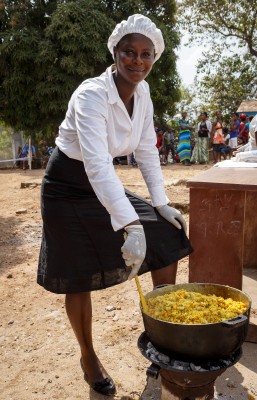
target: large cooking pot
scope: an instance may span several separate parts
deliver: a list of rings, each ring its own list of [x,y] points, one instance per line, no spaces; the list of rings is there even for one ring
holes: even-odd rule
[[[206,359],[210,360],[224,357],[231,354],[240,348],[246,337],[249,323],[249,317],[251,304],[251,300],[249,296],[240,290],[227,286],[217,284],[197,283],[190,283],[186,284],[168,285],[159,286],[145,295],[146,299],[162,295],[182,289],[190,291],[198,292],[202,294],[214,294],[226,298],[231,298],[236,301],[241,301],[245,303],[246,307],[246,311],[235,318],[217,323],[201,324],[181,324],[163,321],[153,317],[142,311],[144,325],[147,335],[156,348],[161,351],[182,358],[200,360]]]

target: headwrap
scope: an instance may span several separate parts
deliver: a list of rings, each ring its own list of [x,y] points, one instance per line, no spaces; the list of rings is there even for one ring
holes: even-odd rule
[[[109,38],[107,45],[113,57],[114,57],[114,48],[124,36],[129,34],[138,33],[143,35],[149,38],[153,43],[155,50],[155,58],[154,62],[158,60],[163,52],[165,47],[163,38],[161,30],[157,28],[155,24],[147,17],[140,14],[134,14],[127,19],[116,25],[116,26]]]

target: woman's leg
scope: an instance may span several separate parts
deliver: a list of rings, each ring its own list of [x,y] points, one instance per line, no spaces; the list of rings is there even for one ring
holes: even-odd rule
[[[96,355],[94,350],[92,336],[92,315],[91,292],[80,292],[82,293],[66,294],[66,301],[65,299],[66,310],[68,317],[75,334],[80,346],[83,366],[90,382],[93,382],[101,380],[109,376]]]
[[[218,152],[213,150],[213,153],[214,163],[216,163],[220,160],[218,160],[219,153]]]
[[[166,267],[162,268],[158,270],[152,271],[151,273],[153,284],[154,287],[159,285],[166,284],[175,284],[177,271],[177,267],[178,263],[177,262],[175,263],[170,265]]]

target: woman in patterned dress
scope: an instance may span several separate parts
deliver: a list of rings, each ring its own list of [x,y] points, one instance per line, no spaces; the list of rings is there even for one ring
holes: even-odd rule
[[[182,118],[179,120],[178,124],[180,129],[179,134],[178,153],[180,160],[181,164],[188,166],[192,164],[190,164],[191,154],[191,132],[190,132],[192,128],[189,123],[190,122],[186,119],[187,117],[187,111],[186,113],[185,111],[181,113]]]
[[[198,124],[196,138],[196,143],[192,154],[191,161],[193,163],[208,163],[209,161],[209,140],[212,129],[212,125],[211,123],[207,118],[207,113],[202,111],[201,116],[201,120]]]

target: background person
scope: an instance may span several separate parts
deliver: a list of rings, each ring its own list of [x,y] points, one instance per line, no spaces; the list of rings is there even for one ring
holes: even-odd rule
[[[238,131],[238,127],[236,123],[234,121],[230,126],[229,137],[227,137],[229,139],[228,143],[229,147],[233,150],[236,149],[237,145]],[[226,139],[227,134],[225,134],[224,133],[225,141],[226,141]],[[224,132],[224,130],[223,128],[223,134]]]
[[[32,164],[36,157],[36,150],[34,145],[31,145],[30,148],[28,143],[26,143],[22,149],[21,154],[21,158],[25,158],[29,157],[29,154],[31,154],[31,162]],[[22,165],[23,170],[25,170],[29,167],[28,162],[28,160],[24,160],[21,165]]]
[[[168,158],[170,152],[171,154],[171,158],[174,163],[174,157],[175,153],[174,146],[174,129],[173,131],[172,127],[168,127],[166,131],[165,131],[163,135],[163,139],[165,150],[165,163],[168,163]]]
[[[251,121],[250,124],[249,139],[248,143],[247,143],[239,148],[238,151],[238,152],[249,151],[257,150],[257,113]],[[244,140],[244,137],[241,138]]]
[[[182,118],[178,121],[179,128],[179,130],[178,154],[180,159],[181,164],[188,166],[192,164],[190,164],[191,154],[191,130],[193,129],[190,125],[189,119],[188,121],[187,118],[187,112],[183,111],[181,114]]]
[[[247,127],[246,114],[242,113],[241,115],[240,113],[240,124],[238,134],[240,136],[244,138],[245,143],[247,143],[249,138],[249,131]]]
[[[49,147],[47,142],[45,139],[43,142],[42,140],[41,147],[39,149],[39,153],[41,160],[41,168],[45,169],[47,165],[48,161],[53,150],[52,147]]]
[[[238,136],[240,126],[239,115],[237,112],[233,112],[231,115],[231,122],[230,120],[231,127],[234,123],[236,125],[236,129],[237,135]]]
[[[237,145],[235,149],[232,153],[233,156],[235,156],[239,149],[245,145],[245,143],[242,137],[240,136],[238,136],[237,141]]]
[[[216,111],[216,120],[217,121],[213,122],[212,131],[212,133],[213,153],[214,163],[221,161],[221,155],[220,151],[221,145],[225,144],[222,127],[223,128],[222,116],[220,111]]]
[[[208,116],[206,112],[202,112],[200,118],[201,116],[201,121],[198,123],[196,136],[195,145],[193,151],[192,156],[190,161],[193,163],[206,163],[206,165],[209,161],[209,140],[212,130],[212,123],[208,120]]]
[[[60,127],[55,149],[48,163],[42,185],[42,208],[43,232],[38,271],[38,283],[50,292],[66,294],[65,302],[67,314],[81,349],[81,365],[85,379],[94,390],[101,394],[112,395],[116,392],[115,384],[96,355],[93,344],[91,291],[103,289],[123,282],[139,273],[151,272],[154,286],[164,283],[175,283],[177,261],[190,253],[192,249],[185,232],[186,225],[181,213],[167,204],[153,123],[153,109],[148,85],[144,80],[164,50],[162,33],[149,18],[136,13],[116,26],[108,41],[108,46],[116,64],[109,67],[101,76],[85,80],[75,91],[70,100],[65,118]],[[135,152],[135,157],[151,196],[151,203],[125,190],[115,171],[112,158]],[[127,235],[124,242],[124,230]]]
[[[163,137],[163,132],[161,128],[157,128],[156,133],[156,146],[158,150],[159,154],[159,157],[161,165],[165,165],[165,149]]]
[[[223,155],[224,160],[227,160],[227,156],[230,160],[232,153],[232,149],[230,145],[229,146],[230,139],[230,135],[229,130],[227,127],[223,127],[224,144],[221,144],[220,147],[220,153],[222,157]],[[234,126],[236,126],[235,123]]]

